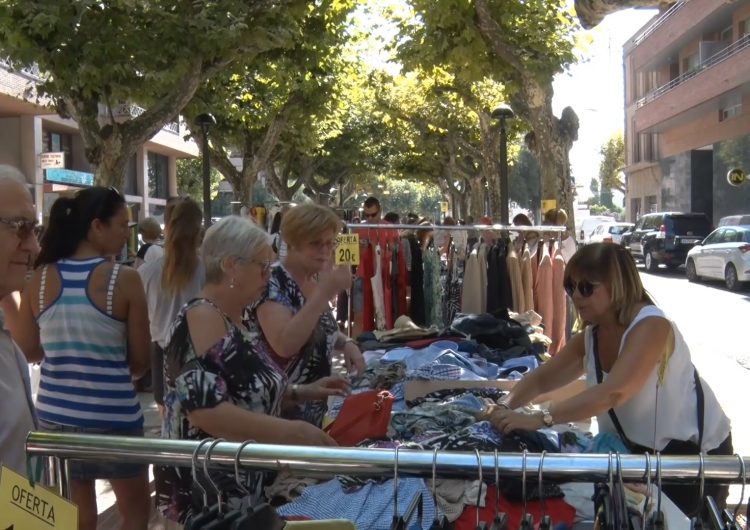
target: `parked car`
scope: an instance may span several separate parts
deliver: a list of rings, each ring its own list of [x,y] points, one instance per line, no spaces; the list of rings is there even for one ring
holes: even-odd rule
[[[647,271],[657,272],[659,264],[665,264],[668,268],[673,269],[685,263],[688,251],[712,232],[711,223],[705,214],[695,213],[664,212],[647,214],[637,220],[629,237],[629,250],[635,258],[643,260]]]
[[[723,226],[714,231],[704,240],[689,251],[686,260],[686,274],[689,281],[693,282],[698,281],[702,278],[707,278],[724,280],[726,287],[730,290],[735,291],[746,285],[750,278],[750,224],[741,226]]]
[[[578,240],[579,244],[586,244],[590,242],[589,239],[593,231],[599,224],[607,222],[616,222],[615,218],[611,216],[596,215],[583,218],[580,223],[580,227],[578,230]]]
[[[738,215],[733,215],[722,217],[718,223],[717,227],[730,226],[728,225],[741,226],[745,226],[750,225],[750,214],[740,214]]]
[[[621,244],[622,235],[631,229],[634,225],[633,223],[615,222],[605,222],[597,226],[592,233],[589,239],[589,243],[600,242],[607,242],[617,244]]]

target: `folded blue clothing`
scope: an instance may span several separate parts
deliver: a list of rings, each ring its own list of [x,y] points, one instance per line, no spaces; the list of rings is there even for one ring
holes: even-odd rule
[[[372,530],[389,530],[394,512],[394,490],[393,479],[380,484],[367,483],[353,491],[346,493],[337,478],[318,485],[307,487],[299,498],[278,508],[278,513],[283,517],[297,516],[310,518],[315,520],[336,519],[346,519],[352,521],[357,528]],[[435,506],[433,498],[423,479],[407,478],[399,478],[398,483],[398,508],[401,516],[415,496],[422,493],[423,509],[422,530],[429,530],[435,515]],[[409,528],[418,528],[415,514],[409,524]]]
[[[443,349],[437,348],[436,343],[424,349],[398,348],[390,351],[381,358],[381,362],[402,362],[408,370],[416,370],[435,362],[458,366],[479,376],[486,379],[497,379],[500,368],[495,364],[489,362],[482,358],[471,358],[468,353],[460,352],[455,349]]]

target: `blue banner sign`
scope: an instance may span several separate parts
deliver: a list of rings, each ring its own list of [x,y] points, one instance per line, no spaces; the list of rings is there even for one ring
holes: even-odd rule
[[[94,186],[94,174],[90,173],[65,169],[46,169],[46,180],[52,182],[75,185],[78,186]]]

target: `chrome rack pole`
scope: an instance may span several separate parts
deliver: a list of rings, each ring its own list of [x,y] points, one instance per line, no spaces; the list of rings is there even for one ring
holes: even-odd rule
[[[193,453],[199,441],[102,436],[33,432],[28,435],[26,447],[29,455],[56,456],[63,459],[126,462],[185,467],[190,467]],[[240,456],[240,464],[245,469],[274,471],[283,466],[304,477],[329,477],[336,474],[364,477],[389,476],[393,470],[395,451],[388,449],[341,448],[257,444],[246,445]],[[543,475],[552,479],[586,482],[606,477],[609,469],[609,454],[568,454],[546,454],[543,463]],[[655,478],[659,460],[661,460],[661,476],[669,482],[696,482],[700,475],[700,459],[696,456],[665,456],[658,459],[652,455],[650,459],[650,474]],[[478,470],[476,455],[469,452],[438,452],[436,472],[443,478],[457,478],[476,477]],[[734,456],[705,456],[704,475],[706,480],[716,482],[741,482],[742,476],[739,460]],[[401,450],[399,454],[399,470],[406,476],[431,477],[434,453],[430,450],[417,451]],[[647,465],[645,455],[621,455],[623,480],[644,482]],[[221,442],[211,451],[211,465],[218,467],[233,467],[239,443]],[[500,458],[500,475],[506,477],[521,477],[523,469],[521,453],[501,453]],[[494,453],[483,453],[480,458],[484,476],[493,476],[495,469]],[[538,470],[540,454],[527,454],[527,470]]]
[[[351,229],[366,229],[397,230],[401,229],[406,230],[442,230],[465,231],[473,230],[484,231],[496,230],[501,231],[532,232],[565,232],[568,228],[559,226],[514,226],[494,224],[495,225],[419,225],[382,223],[378,224],[368,223],[347,223],[346,226]]]

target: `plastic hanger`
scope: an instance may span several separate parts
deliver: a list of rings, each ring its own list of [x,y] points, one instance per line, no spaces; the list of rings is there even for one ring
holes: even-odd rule
[[[543,450],[540,456],[538,472],[538,487],[542,517],[537,530],[552,530],[552,525],[551,518],[547,515],[546,506],[543,490],[543,465],[546,454],[546,450]]]
[[[496,488],[495,505],[495,516],[490,530],[508,530],[508,518],[506,513],[500,511],[500,495],[499,472],[499,455],[497,449],[494,450],[495,470],[495,484]]]
[[[191,467],[193,480],[202,493],[203,506],[200,512],[189,517],[184,526],[184,530],[198,530],[204,524],[212,519],[216,512],[217,507],[209,508],[208,494],[201,481],[198,475],[197,456],[200,450],[205,444],[211,442],[210,437],[199,442],[192,454]],[[210,510],[214,510],[212,514]]]
[[[436,470],[438,449],[436,446],[433,452],[432,475],[432,492],[435,508],[435,516],[429,530],[448,530],[450,526],[445,516],[439,514],[438,503],[436,493],[436,481],[437,475]]]
[[[645,475],[646,487],[646,497],[644,501],[644,505],[642,515],[642,530],[646,530],[646,526],[648,517],[648,513],[651,497],[651,488],[652,484],[651,479],[651,464],[650,455],[648,452],[644,452],[646,469]]]
[[[222,498],[223,493],[212,479],[208,469],[210,462],[210,456],[212,451],[218,443],[226,440],[220,438],[216,440],[207,448],[203,464],[204,474],[207,480],[217,495],[217,512],[213,520],[202,526],[200,530],[228,530],[232,522],[242,515],[241,510],[232,510],[226,513]]]
[[[483,485],[483,468],[482,464],[481,455],[478,449],[475,449],[475,455],[477,459],[478,475],[478,483],[479,481],[478,494],[476,508],[476,530],[487,530],[487,526],[485,522],[480,521],[480,512],[481,496]]]
[[[527,510],[527,483],[526,485],[527,477],[527,457],[528,451],[524,448],[522,455],[522,488],[523,510],[523,516],[520,525],[520,530],[534,530],[533,517]]]
[[[619,452],[615,452],[617,467],[616,472],[618,483],[618,496],[617,501],[619,501],[620,511],[622,515],[621,527],[625,528],[626,530],[634,527],[628,508],[623,476],[621,456]]]
[[[739,454],[735,454],[739,461],[742,475],[742,487],[740,500],[732,513],[728,509],[724,511],[724,516],[725,528],[728,530],[740,530],[741,528],[737,520],[739,509],[744,499],[745,488],[746,484],[746,472],[744,460],[742,458]]]

